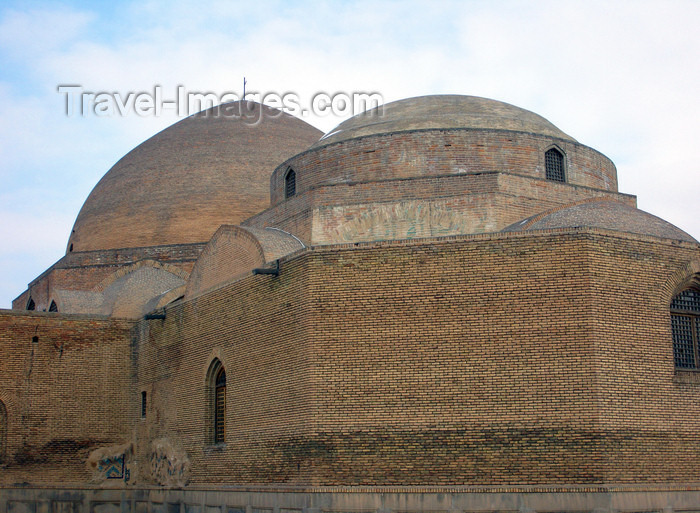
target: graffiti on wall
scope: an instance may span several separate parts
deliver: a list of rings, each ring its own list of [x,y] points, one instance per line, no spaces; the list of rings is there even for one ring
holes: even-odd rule
[[[189,482],[190,476],[190,462],[184,449],[174,444],[168,439],[163,438],[155,440],[152,444],[150,456],[150,471],[152,479],[159,485],[172,486],[184,486]]]

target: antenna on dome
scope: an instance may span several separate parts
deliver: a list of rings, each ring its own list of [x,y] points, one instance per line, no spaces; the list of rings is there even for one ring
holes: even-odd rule
[[[245,94],[246,96],[245,89],[247,82],[245,77],[244,76],[243,83],[243,91],[242,100],[245,100]]]

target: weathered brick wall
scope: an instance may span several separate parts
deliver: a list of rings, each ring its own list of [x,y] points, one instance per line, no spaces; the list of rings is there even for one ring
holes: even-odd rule
[[[332,485],[381,485],[528,484],[685,482],[698,481],[700,386],[674,372],[668,313],[667,280],[700,254],[696,245],[581,231],[463,237],[428,241],[318,247],[283,262],[280,277],[250,276],[217,291],[168,308],[166,320],[149,321],[140,346],[139,383],[151,400],[147,416],[137,427],[138,461],[148,462],[151,441],[164,438],[184,447],[192,465],[192,483],[274,483]],[[223,362],[227,373],[226,445],[214,447],[204,441],[208,431],[206,373],[214,356]]]
[[[688,249],[670,241],[661,244],[648,241],[621,240],[613,236],[596,238],[595,268],[591,272],[591,289],[598,300],[593,303],[593,324],[590,331],[594,340],[600,393],[600,427],[617,435],[616,443],[609,446],[605,477],[609,482],[632,482],[636,480],[673,481],[700,481],[700,472],[696,463],[700,460],[700,372],[674,369],[669,305],[678,288],[692,276],[686,269],[694,267],[696,279],[700,268],[700,251]]]
[[[617,176],[615,166],[608,158],[591,148],[568,140],[527,133],[495,130],[454,130],[427,130],[409,131],[358,138],[309,150],[291,158],[277,168],[271,178],[271,206],[284,201],[284,176],[290,165],[296,172],[296,193],[302,193],[322,185],[387,180],[405,178],[477,173],[498,171],[522,174],[538,178],[545,178],[544,152],[554,144],[565,153],[567,183],[612,191],[617,191]]]
[[[341,183],[321,186],[302,193],[246,221],[245,225],[259,227],[272,225],[294,233],[308,244],[323,244],[493,232],[525,218],[556,207],[597,197],[611,199],[636,207],[636,197],[615,192],[546,180],[524,175],[498,172],[485,172],[478,174],[448,175],[397,179],[377,182]]]
[[[88,475],[85,469],[85,461],[90,451],[98,447],[129,441],[134,414],[129,402],[132,396],[131,323],[95,317],[19,312],[4,310],[0,312],[0,352],[2,359],[0,378],[0,397],[7,410],[7,429],[5,459],[0,471],[0,485],[27,483],[34,485],[85,483]]]
[[[695,481],[700,475],[693,462],[699,457],[697,427],[699,385],[675,384],[668,311],[669,298],[657,292],[679,266],[700,255],[696,247],[585,234],[571,236],[531,236],[527,239],[507,238],[379,250],[323,251],[315,261],[312,293],[318,310],[315,384],[318,388],[318,442],[329,448],[325,459],[319,462],[317,480],[331,484],[459,484]],[[640,254],[646,261],[640,269]]]
[[[326,459],[319,462],[319,479],[330,484],[466,484],[588,482],[598,480],[601,468],[588,463],[596,444],[587,435],[596,431],[596,381],[591,339],[587,336],[592,297],[586,289],[590,249],[586,239],[553,236],[549,237],[478,239],[430,245],[388,247],[322,252],[313,263],[313,294],[319,314],[315,320],[316,338],[319,437],[329,450]]]
[[[281,276],[250,275],[231,285],[185,302],[168,306],[165,320],[143,321],[138,367],[139,393],[145,391],[148,398],[147,416],[138,422],[135,432],[137,443],[136,459],[143,464],[132,475],[136,483],[147,483],[153,479],[148,466],[155,457],[152,447],[153,441],[165,439],[172,447],[183,447],[190,461],[191,483],[310,482],[312,456],[306,441],[313,429],[311,374],[308,325],[313,312],[309,311],[308,281],[304,267],[305,257],[283,264]],[[205,384],[208,368],[215,357],[223,363],[227,378],[226,447],[212,447],[207,417],[208,401]]]
[[[128,248],[113,250],[77,252],[69,253],[41,275],[31,282],[28,289],[13,301],[12,308],[16,310],[25,309],[29,296],[35,301],[37,311],[48,310],[51,300],[56,299],[52,293],[54,289],[90,291],[118,272],[142,260],[154,260],[177,268],[189,273],[200,253],[205,248],[205,243],[200,243],[139,248]]]

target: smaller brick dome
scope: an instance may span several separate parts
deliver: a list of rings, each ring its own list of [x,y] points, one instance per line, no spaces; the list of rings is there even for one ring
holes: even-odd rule
[[[523,231],[578,227],[590,227],[651,236],[688,242],[697,242],[693,237],[670,223],[658,217],[623,203],[607,200],[593,200],[548,211],[526,219],[507,227],[502,231]]]
[[[247,101],[226,104],[203,111],[178,122],[152,137],[128,153],[109,170],[90,193],[77,218],[67,246],[68,252],[157,246],[207,242],[221,224],[237,223],[269,207],[269,179],[274,168],[286,159],[303,150],[317,140],[321,132],[306,122],[273,108]]]
[[[458,95],[431,95],[395,101],[352,117],[339,125],[321,138],[313,147],[317,147],[359,137],[416,130],[433,129],[468,129],[517,131],[552,137],[577,142],[573,138],[560,130],[546,119],[530,111],[502,102],[481,97]]]
[[[390,103],[347,120],[323,137],[306,151],[295,156],[278,166],[271,178],[271,203],[273,207],[293,196],[328,186],[458,175],[465,176],[489,173],[511,174],[547,180],[545,154],[554,148],[561,155],[566,184],[617,192],[617,172],[612,161],[599,152],[580,143],[537,114],[503,102],[472,96],[440,95],[411,98]],[[295,174],[294,195],[287,194],[285,177],[291,168]],[[350,191],[342,198],[338,188],[332,201],[354,202],[355,191]]]

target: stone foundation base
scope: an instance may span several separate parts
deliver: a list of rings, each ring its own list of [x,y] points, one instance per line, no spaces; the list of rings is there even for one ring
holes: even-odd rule
[[[79,488],[69,489],[47,488],[0,488],[0,513],[411,513],[415,512],[446,513],[526,512],[625,513],[700,513],[700,485],[690,485],[685,487],[615,486],[557,488],[541,487],[485,488],[461,487],[436,489],[415,487],[397,488],[319,488],[295,489],[223,487],[216,489],[196,489],[178,490],[121,488],[117,489]]]

